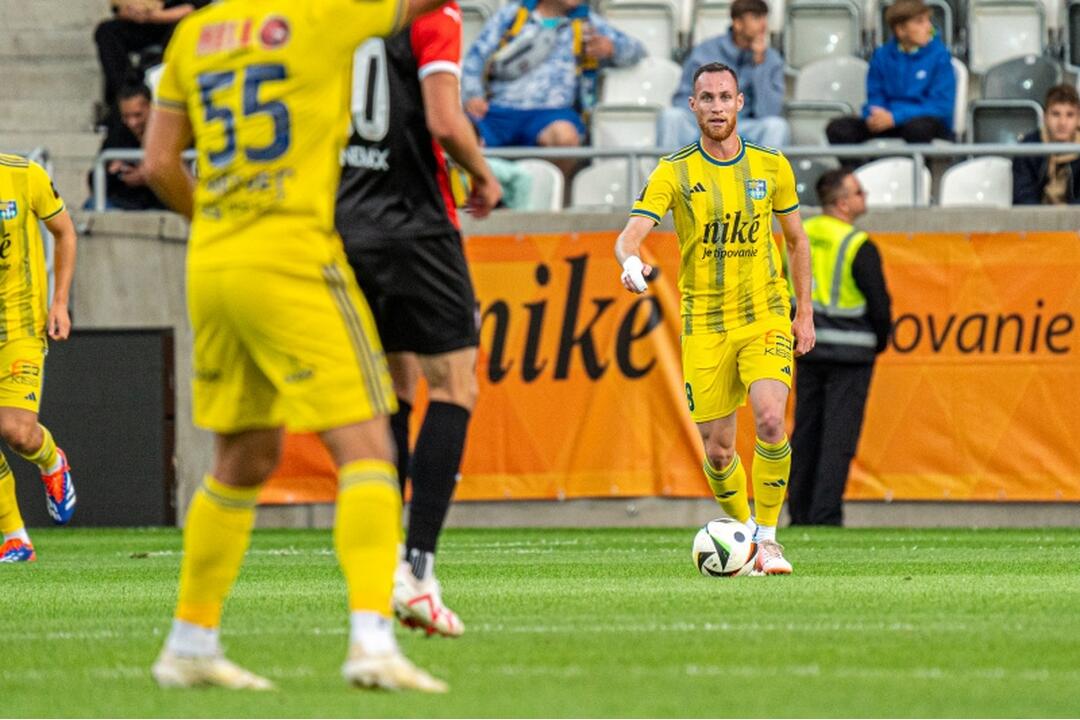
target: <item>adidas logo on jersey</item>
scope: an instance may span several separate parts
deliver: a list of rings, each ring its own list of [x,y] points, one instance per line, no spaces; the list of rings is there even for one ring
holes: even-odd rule
[[[35,401],[37,400],[35,392],[31,392],[26,395],[24,399],[30,401]]]
[[[699,182],[692,186],[690,190],[690,194],[692,194],[706,191],[706,189],[701,182]]]

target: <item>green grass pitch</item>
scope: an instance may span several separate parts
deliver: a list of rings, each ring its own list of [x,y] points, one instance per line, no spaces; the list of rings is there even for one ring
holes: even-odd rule
[[[447,696],[363,692],[345,687],[338,673],[346,649],[344,589],[327,531],[257,531],[243,571],[225,612],[223,640],[232,659],[276,681],[279,691],[265,695],[217,690],[161,691],[147,672],[167,631],[176,588],[180,538],[177,530],[37,530],[37,564],[0,567],[0,717],[156,717],[520,716],[525,717],[763,717],[830,716],[1075,717],[1080,710],[1080,530],[792,530],[780,532],[797,573],[790,577],[715,579],[699,577],[689,558],[694,529],[449,530],[442,543],[439,570],[447,598],[468,626],[461,640],[433,639],[398,630],[406,654],[452,684]]]

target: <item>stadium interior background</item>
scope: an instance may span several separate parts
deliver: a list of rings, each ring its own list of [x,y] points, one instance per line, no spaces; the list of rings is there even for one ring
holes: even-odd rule
[[[175,430],[175,516],[180,518],[210,456],[209,436],[192,428],[189,391],[191,339],[183,293],[184,223],[169,213],[97,213],[79,210],[88,196],[87,174],[95,162],[101,138],[93,129],[94,102],[100,98],[101,80],[93,40],[93,27],[108,14],[105,0],[0,0],[0,79],[5,97],[0,103],[0,149],[7,152],[33,153],[47,159],[57,186],[74,213],[81,232],[72,314],[76,330],[167,329],[174,335],[175,422],[156,405],[156,413]],[[874,206],[859,224],[873,234],[932,234],[961,248],[989,234],[1022,245],[1031,233],[1050,234],[1071,249],[1058,257],[1041,257],[1039,281],[1054,284],[1063,305],[1053,310],[1075,318],[1080,309],[1080,270],[1076,247],[1080,240],[1080,208],[939,207],[941,180],[951,160],[930,157],[931,200],[928,206]],[[1072,476],[1061,478],[1060,502],[1027,502],[1013,498],[962,503],[955,497],[886,502],[869,500],[847,503],[847,521],[854,525],[1031,525],[1073,525],[1080,524],[1080,453],[1074,440],[1050,464],[1073,468]],[[563,502],[524,500],[504,504],[493,514],[487,501],[459,503],[451,512],[451,525],[551,525],[694,525],[716,515],[715,503],[703,497],[619,497],[585,498]],[[482,224],[465,219],[464,234],[516,236],[609,232],[613,241],[626,216],[628,182],[613,181],[601,204],[532,212],[501,211]],[[1065,80],[1075,82],[1071,38],[1080,28],[1080,4],[1049,1],[1043,14],[1042,48],[1065,66]],[[333,516],[328,505],[266,506],[260,512],[260,525],[328,526]],[[1080,381],[1079,334],[1072,320],[1059,341],[1068,351],[1049,357],[1072,388]],[[862,40],[871,43],[880,21],[880,3],[859,1]],[[1075,413],[1047,413],[1047,422],[1056,424],[1065,437],[1076,438],[1080,425]],[[96,486],[106,490],[108,482],[81,474],[80,502],[92,504]],[[103,409],[78,405],[86,424],[104,422]],[[965,101],[981,98],[980,75],[972,71]],[[156,474],[151,461],[148,477],[135,479],[167,486],[169,470]],[[777,18],[776,47],[787,48],[792,40],[783,38],[783,18]],[[686,48],[691,22],[685,22],[674,46]],[[984,386],[985,401],[994,408],[995,386]],[[639,154],[651,143],[630,137]],[[905,297],[895,297],[897,316],[904,313]],[[618,288],[613,260],[611,264],[612,294]],[[987,313],[1007,312],[991,301]],[[885,156],[904,151],[893,147],[877,152]],[[791,98],[797,75],[788,77]],[[78,432],[69,422],[64,436]],[[681,4],[671,11],[686,14]],[[1032,280],[1015,277],[1018,285]]]

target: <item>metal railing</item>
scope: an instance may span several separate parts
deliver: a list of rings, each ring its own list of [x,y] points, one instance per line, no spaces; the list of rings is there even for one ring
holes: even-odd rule
[[[928,158],[966,158],[992,156],[1041,156],[1080,153],[1080,144],[1060,143],[998,143],[994,144],[944,143],[924,144],[887,143],[883,144],[791,146],[781,150],[789,158],[882,158],[902,157],[913,159],[913,206],[918,206],[924,191],[923,169]],[[626,159],[627,195],[644,182],[641,163],[645,159],[653,161],[672,152],[670,148],[645,147],[598,148],[590,147],[506,147],[502,148],[484,148],[484,155],[512,160],[534,158],[549,160],[568,159]],[[108,149],[98,155],[92,171],[92,206],[96,212],[106,211],[106,167],[112,160],[141,161],[143,157],[142,149]],[[188,150],[181,157],[192,162],[196,156],[194,150]]]

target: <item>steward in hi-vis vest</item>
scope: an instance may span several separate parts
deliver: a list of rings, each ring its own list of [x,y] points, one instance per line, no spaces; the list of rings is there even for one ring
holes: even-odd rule
[[[792,438],[793,460],[789,499],[792,524],[842,525],[842,498],[850,465],[858,443],[869,386],[877,354],[885,350],[891,326],[891,304],[877,248],[867,234],[852,224],[865,210],[865,193],[850,170],[839,169],[826,172],[817,183],[824,213],[803,223],[811,247],[812,297],[817,344],[813,351],[796,360],[796,403],[795,430]]]

